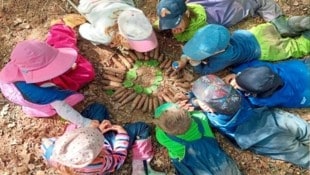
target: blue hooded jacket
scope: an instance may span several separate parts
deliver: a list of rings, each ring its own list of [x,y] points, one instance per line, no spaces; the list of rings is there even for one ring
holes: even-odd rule
[[[246,30],[238,30],[234,32],[233,32],[231,36],[230,37],[229,43],[227,47],[224,52],[211,56],[206,59],[207,63],[205,64],[203,63],[193,67],[194,71],[199,74],[204,75],[218,72],[228,67],[233,66],[239,65],[239,64],[253,60],[257,60],[259,59],[261,54],[260,49],[260,47],[254,35],[248,31]],[[197,49],[198,48],[194,45],[196,47],[192,47]]]
[[[272,63],[255,60],[255,61],[248,62],[236,67],[234,67],[232,71],[235,73],[241,72],[248,67],[252,67],[267,66],[272,69],[273,72],[279,75],[284,83],[283,87],[276,91],[270,96],[262,98],[258,97],[248,96],[249,101],[254,105],[261,106],[276,107],[299,108],[306,107],[310,107],[310,59],[294,59],[290,60]]]
[[[210,122],[211,126],[219,130],[224,135],[228,137],[235,145],[243,150],[247,149],[261,155],[269,156],[272,158],[287,161],[295,164],[304,168],[309,168],[310,164],[309,155],[310,154],[309,145],[310,133],[309,135],[310,126],[306,121],[295,115],[276,108],[270,109],[266,107],[253,108],[246,99],[243,99],[242,106],[236,114],[232,115],[224,115],[216,113],[211,113],[205,112]]]

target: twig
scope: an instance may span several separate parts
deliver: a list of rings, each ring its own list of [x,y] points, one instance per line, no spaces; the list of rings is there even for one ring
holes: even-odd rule
[[[43,5],[43,8],[40,10],[43,11],[46,9],[44,8],[48,6],[46,5],[51,1],[46,0]]]
[[[60,4],[54,3],[56,5],[64,12],[66,13],[66,10],[59,5]]]
[[[69,3],[78,13],[79,11],[77,7],[71,0],[67,0],[68,4]]]

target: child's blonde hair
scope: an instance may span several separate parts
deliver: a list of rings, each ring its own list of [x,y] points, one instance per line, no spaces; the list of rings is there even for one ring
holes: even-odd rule
[[[171,108],[167,108],[164,112],[161,113],[160,117],[154,120],[154,123],[164,131],[169,134],[174,135],[180,135],[185,133],[189,128],[191,124],[191,120],[192,121],[187,111],[183,110],[184,109],[173,107],[169,107]]]

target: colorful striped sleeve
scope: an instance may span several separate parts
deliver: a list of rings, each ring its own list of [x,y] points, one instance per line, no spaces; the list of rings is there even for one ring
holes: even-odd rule
[[[127,156],[127,151],[129,144],[129,136],[126,134],[117,134],[115,137],[115,141],[114,143],[112,152],[113,160],[114,163],[111,168],[114,170],[112,171],[119,169],[123,164]]]
[[[104,155],[105,157],[104,161],[105,160],[102,164],[103,170],[103,172],[113,172],[118,169],[122,166],[127,156],[127,151],[129,143],[129,136],[126,134],[117,134],[115,137],[113,144],[113,146],[109,146],[107,150],[108,154]]]
[[[91,164],[84,168],[80,169],[75,169],[76,173],[80,175],[104,174],[113,172],[118,169],[122,166],[127,156],[127,150],[129,143],[129,136],[126,134],[117,134],[114,139],[113,146],[111,146],[109,142],[105,139],[104,145],[105,145],[102,151],[99,155]]]

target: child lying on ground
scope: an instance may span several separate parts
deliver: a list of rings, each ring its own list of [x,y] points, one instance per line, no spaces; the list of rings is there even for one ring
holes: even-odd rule
[[[264,24],[260,24],[248,30],[237,30],[230,34],[229,30],[222,26],[214,24],[210,24],[203,27],[196,32],[193,38],[186,43],[183,48],[183,54],[176,68],[180,69],[184,67],[188,61],[192,65],[195,72],[203,75],[220,71],[230,66],[236,66],[246,62],[254,60],[275,61],[283,60],[291,58],[299,58],[310,54],[310,30],[305,31],[302,36],[295,38],[282,38],[273,25],[269,23]],[[308,17],[310,21],[310,17]]]
[[[241,173],[235,163],[221,148],[218,144],[209,126],[208,121],[203,113],[198,111],[190,112],[190,113],[180,108],[176,104],[170,103],[164,103],[155,110],[155,118],[154,122],[156,125],[156,138],[160,144],[167,148],[169,155],[176,170],[176,174],[189,175],[194,175],[207,174],[218,175],[222,174],[229,175],[237,175]]]
[[[79,12],[85,15],[89,23],[82,24],[79,29],[79,33],[80,33],[82,37],[90,41],[94,44],[101,44],[108,45],[112,47],[117,47],[121,49],[131,49],[135,50],[139,52],[147,52],[152,50],[157,47],[157,39],[152,27],[149,21],[142,11],[136,8],[132,0],[127,1],[123,0],[112,1],[108,0],[97,0],[93,1],[89,0],[80,0],[78,7]]]
[[[257,108],[253,108],[248,101],[233,88],[218,77],[214,75],[205,75],[196,80],[193,84],[192,91],[193,96],[190,100],[193,104],[199,106],[208,118],[212,126],[217,129],[237,146],[243,150],[250,150],[258,154],[268,156],[272,158],[286,161],[308,169],[310,168],[310,161],[309,157],[310,153],[310,125],[298,116],[279,109],[273,109],[265,107]]]
[[[61,20],[56,20],[50,28],[45,42],[34,40],[28,40],[20,42],[16,45],[11,54],[9,61],[0,72],[0,87],[1,91],[6,98],[14,103],[21,105],[23,110],[27,115],[35,117],[48,117],[56,114],[55,108],[58,106],[53,102],[60,101],[72,106],[83,100],[84,96],[76,91],[80,89],[94,79],[95,73],[92,65],[87,59],[78,53],[77,42],[77,35],[73,29],[80,22],[84,22],[78,20],[72,23],[72,16],[66,16]],[[71,21],[71,23],[67,23],[66,21]]]
[[[96,120],[100,122],[100,124],[89,126],[83,125],[79,128],[69,127],[72,129],[66,131],[63,135],[57,138],[43,138],[41,147],[43,151],[43,156],[49,165],[58,169],[61,173],[74,174],[105,174],[114,172],[122,166],[127,156],[128,150],[132,149],[132,154],[133,158],[132,163],[132,175],[145,175],[149,174],[158,175],[163,175],[164,173],[157,172],[152,169],[149,164],[153,156],[152,145],[150,135],[150,127],[146,124],[142,122],[138,122],[130,124],[126,124],[124,127],[112,124],[109,120],[109,115],[107,109],[103,105],[96,103],[92,103],[80,114],[90,120]],[[69,115],[64,113],[61,115]],[[76,121],[72,120],[73,124]]]
[[[290,21],[286,20],[280,7],[275,1],[271,0],[215,0],[161,0],[157,6],[157,15],[160,20],[155,22],[155,27],[157,24],[160,30],[164,30],[171,29],[174,36],[178,41],[185,42],[192,38],[196,31],[207,24],[217,24],[229,27],[237,23],[250,16],[260,15],[266,22],[271,22],[278,30],[281,36],[288,36],[293,37],[301,34],[298,31],[292,30],[291,26],[294,26],[295,22],[300,22],[304,26],[310,25],[310,21],[307,21],[300,18],[294,18]]]
[[[258,61],[253,61],[239,65],[231,70],[236,74],[230,74],[223,78],[227,84],[231,84],[234,88],[239,90],[243,94],[244,94],[253,105],[262,106],[295,108],[310,107],[310,58],[305,59],[295,60],[289,60],[273,63]]]

